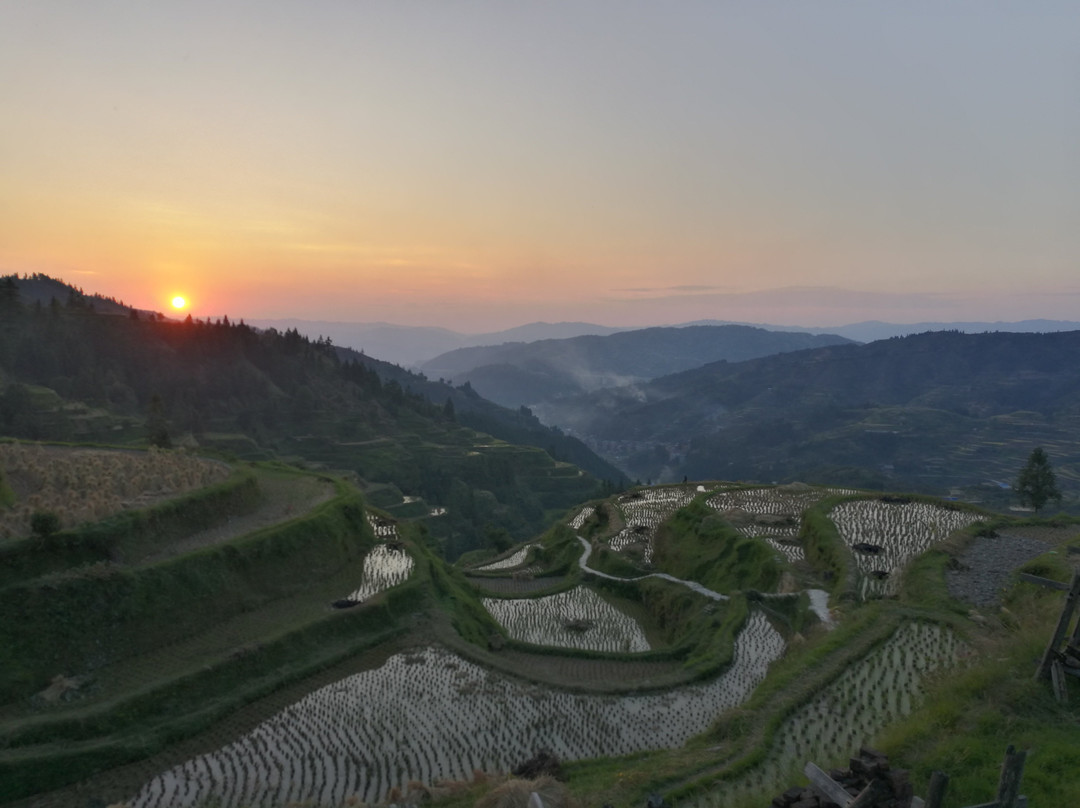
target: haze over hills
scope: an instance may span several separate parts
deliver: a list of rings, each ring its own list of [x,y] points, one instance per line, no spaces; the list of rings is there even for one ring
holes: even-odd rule
[[[908,488],[939,492],[952,486],[1012,479],[1034,445],[1046,447],[1066,488],[1075,493],[1080,482],[1080,331],[1041,334],[932,332],[857,345],[840,345],[772,356],[739,363],[719,362],[645,383],[548,403],[536,411],[543,421],[569,429],[632,475],[647,479],[705,478],[770,480],[827,480],[871,487]]]
[[[738,361],[781,352],[850,342],[842,337],[776,332],[747,326],[727,325],[640,329],[606,336],[587,336],[527,343],[511,343],[490,347],[464,348],[448,352],[421,365],[425,374],[447,378],[457,383],[468,382],[483,396],[509,407],[538,405],[557,398],[642,381],[719,360]]]
[[[870,321],[834,326],[810,327],[727,320],[697,320],[689,322],[640,326],[615,327],[583,322],[532,323],[500,331],[481,333],[467,333],[431,326],[411,326],[382,322],[352,322],[309,320],[293,318],[250,318],[245,321],[257,327],[284,330],[294,329],[309,338],[328,337],[337,345],[344,346],[404,367],[418,367],[447,352],[460,348],[501,345],[510,342],[531,342],[547,339],[565,339],[589,335],[601,336],[650,328],[680,328],[690,326],[740,325],[771,331],[834,335],[861,342],[934,330],[957,330],[970,333],[989,331],[1046,332],[1080,329],[1080,321],[1037,319],[1007,322],[923,322],[910,324]]]
[[[284,330],[294,329],[312,338],[327,336],[337,345],[351,348],[377,358],[406,367],[416,366],[446,351],[457,348],[501,344],[505,342],[529,342],[545,339],[559,339],[591,334],[610,334],[628,329],[584,323],[568,322],[556,323],[536,322],[497,332],[466,334],[439,327],[398,325],[384,322],[364,323],[315,321],[290,318],[257,318],[248,322],[257,327]]]
[[[825,328],[815,328],[798,326],[764,325],[759,326],[770,330],[803,332],[815,334],[826,333],[839,335],[858,342],[866,342],[933,331],[959,331],[965,333],[1006,332],[1045,333],[1076,330],[1080,329],[1080,321],[1041,319],[1028,319],[1019,321],[937,322],[924,322],[904,324],[872,320]],[[688,325],[727,324],[722,321],[702,320]]]

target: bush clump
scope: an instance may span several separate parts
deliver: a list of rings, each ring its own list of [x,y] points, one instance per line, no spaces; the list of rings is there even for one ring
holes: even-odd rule
[[[39,510],[32,513],[30,520],[31,533],[35,536],[43,539],[47,539],[59,531],[61,527],[61,522],[59,516],[53,511],[43,510]]]

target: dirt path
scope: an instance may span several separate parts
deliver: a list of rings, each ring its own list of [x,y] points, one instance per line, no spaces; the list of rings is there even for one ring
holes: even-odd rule
[[[999,536],[975,538],[959,557],[959,568],[946,570],[946,584],[951,595],[979,607],[993,609],[1000,605],[1004,590],[1011,580],[1014,571],[1028,561],[1062,544],[1080,533],[1080,526],[1055,527],[1047,526],[1018,526],[1003,528]],[[1074,565],[1080,561],[1080,557],[1072,555]]]

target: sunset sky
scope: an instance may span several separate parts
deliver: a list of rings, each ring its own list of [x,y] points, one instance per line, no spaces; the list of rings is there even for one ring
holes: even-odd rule
[[[174,295],[186,296],[195,314],[427,324],[476,333],[538,320],[650,326],[706,318],[814,326],[860,321],[1080,319],[1080,3],[1069,2],[725,2],[721,0],[533,2],[282,0],[4,0],[0,10],[0,274],[43,272],[140,307],[167,310]]]

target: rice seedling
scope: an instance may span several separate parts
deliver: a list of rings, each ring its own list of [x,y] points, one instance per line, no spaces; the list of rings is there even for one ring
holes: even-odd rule
[[[539,545],[532,543],[523,546],[509,556],[494,562],[475,568],[475,571],[482,572],[487,572],[503,570],[508,570],[519,566],[524,563],[531,548]]]
[[[573,530],[579,530],[595,511],[594,506],[586,506],[573,517],[568,524]]]
[[[468,780],[474,771],[506,771],[545,747],[564,760],[613,755],[679,746],[707,728],[720,712],[744,702],[785,647],[781,637],[760,613],[753,613],[738,636],[731,668],[713,681],[656,694],[624,697],[577,694],[504,678],[440,648],[429,647],[393,656],[381,667],[352,676],[313,692],[220,750],[193,758],[157,776],[128,801],[131,808],[185,808],[215,801],[223,808],[284,804],[309,800],[320,805],[338,805],[353,799],[374,802],[414,780],[429,785],[443,779]]]
[[[633,653],[652,650],[643,630],[635,620],[619,610],[588,587],[578,586],[571,590],[542,598],[508,599],[486,598],[482,601],[486,609],[514,639],[531,644],[562,647],[596,651]]]
[[[764,762],[734,780],[720,783],[708,793],[695,800],[679,804],[715,808],[744,804],[753,798],[776,792],[799,778],[802,767],[809,760],[824,766],[843,762],[862,745],[869,744],[891,723],[908,714],[923,701],[925,678],[938,669],[950,667],[956,663],[962,645],[952,631],[937,624],[908,622],[900,626],[888,640],[842,674],[784,720],[777,730],[773,744]]]
[[[829,514],[846,544],[851,548],[860,576],[860,591],[863,598],[895,595],[898,590],[898,573],[910,560],[955,531],[968,526],[981,518],[977,514],[920,501],[886,502],[876,499],[844,502],[835,507]]]
[[[788,485],[745,489],[732,489],[718,492],[706,500],[706,504],[721,513],[734,528],[744,536],[763,540],[791,561],[798,561],[805,557],[802,547],[797,542],[802,513],[827,496],[855,494],[854,490],[817,488],[798,483]]]
[[[365,555],[360,586],[349,595],[347,600],[355,604],[362,603],[377,594],[408,580],[415,566],[413,559],[399,539],[395,523],[368,513],[366,517],[378,536],[382,540]]]
[[[414,568],[414,560],[403,546],[381,543],[372,548],[364,559],[361,585],[349,595],[348,599],[356,603],[361,603],[379,593],[405,582],[410,576]]]
[[[696,492],[688,487],[660,487],[634,491],[618,498],[618,506],[623,516],[626,527],[608,541],[610,546],[615,552],[624,552],[635,546],[640,547],[644,563],[648,565],[652,563],[656,530],[663,521],[677,510],[690,502],[696,496]]]

